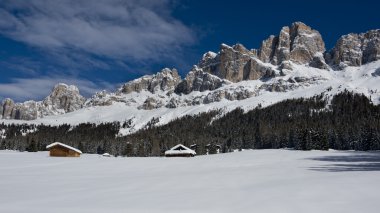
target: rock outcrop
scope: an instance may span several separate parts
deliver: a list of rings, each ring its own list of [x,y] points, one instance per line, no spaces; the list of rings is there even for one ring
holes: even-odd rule
[[[38,118],[38,109],[39,107],[38,102],[32,101],[27,101],[23,103],[14,103],[13,99],[6,98],[2,103],[0,107],[1,118],[6,119],[28,120],[33,120]]]
[[[237,44],[231,47],[224,44],[221,45],[219,53],[208,52],[204,55],[198,65],[202,70],[232,82],[239,82],[245,80],[256,80],[262,78],[274,77],[280,74],[276,69],[291,69],[290,61],[297,64],[308,64],[326,69],[327,64],[324,62],[324,58],[318,57],[325,52],[325,45],[319,32],[300,22],[295,22],[289,27],[283,27],[278,36],[271,36],[262,42],[260,49],[247,50],[242,44]]]
[[[41,102],[32,101],[28,101],[21,103],[14,103],[14,101],[10,99],[5,99],[2,103],[0,107],[1,117],[4,119],[31,120],[36,119],[40,117],[51,115],[61,114],[74,111],[82,108],[84,103],[86,99],[80,95],[78,87],[72,85],[70,86],[61,83],[56,85],[53,89],[50,95]]]
[[[274,75],[274,68],[270,64],[266,64],[259,61],[256,56],[257,56],[256,51],[252,51],[248,50],[241,44],[237,44],[231,47],[227,45],[222,44],[220,48],[220,52],[218,54],[206,53],[201,60],[197,66],[205,72],[218,76],[220,78],[225,79],[232,82],[239,82],[245,80],[254,80],[259,79],[263,77],[269,77]]]
[[[126,103],[127,101],[122,96],[114,94],[115,93],[108,93],[104,90],[99,92],[98,92],[86,101],[85,106],[85,107],[100,106],[109,106],[116,102],[122,102]],[[133,100],[128,100],[131,101]]]
[[[372,30],[365,33],[357,34],[352,33],[347,35],[342,36],[337,42],[334,48],[331,50],[326,58],[329,63],[336,67],[341,69],[347,66],[359,66],[370,62],[375,61],[380,59],[380,30]]]
[[[39,113],[38,109],[39,107],[37,102],[33,101],[27,101],[25,102],[20,104],[16,104],[12,112],[12,119],[23,120],[34,120],[38,118]]]
[[[307,64],[311,62],[314,57],[316,53],[325,53],[325,45],[321,35],[318,31],[314,30],[310,27],[301,22],[295,22],[289,27],[287,26],[282,28],[278,36],[270,36],[269,38],[262,42],[261,48],[258,51],[258,57],[261,61],[275,65],[280,65],[284,61],[290,60],[298,64]]]
[[[141,92],[142,90],[146,90],[152,92],[150,93],[154,93],[161,90],[161,91],[165,91],[174,90],[175,87],[180,83],[181,79],[176,69],[171,70],[167,68],[166,68],[154,75],[146,75],[142,77],[126,83],[119,89],[119,93],[130,94],[128,93],[135,92]]]
[[[177,86],[175,89],[175,93],[180,94],[188,94],[193,91],[198,91],[202,92],[208,90],[214,90],[226,84],[227,84],[231,83],[227,81],[204,71],[196,66],[194,66],[192,70],[188,73],[185,79],[179,84]]]
[[[205,54],[204,56],[198,65],[204,72],[210,73],[224,79],[234,82],[238,82],[244,80],[244,72],[245,66],[251,58],[252,54],[241,44],[237,44],[231,47],[222,43],[219,54],[214,57],[209,57],[209,54]]]
[[[61,83],[55,86],[52,91],[50,95],[43,100],[42,105],[42,111],[41,109],[42,116],[58,114],[61,114],[74,111],[82,108],[86,100],[83,96],[80,95],[79,90],[76,86],[72,85],[68,85]]]
[[[11,99],[8,98],[6,99],[2,102],[2,118],[5,119],[12,119],[12,113],[14,109],[15,105],[14,101]]]
[[[138,109],[150,110],[162,107],[163,105],[162,101],[159,100],[154,98],[155,97],[148,97],[141,106],[138,107]]]
[[[312,61],[310,61],[309,65],[312,67],[316,68],[321,69],[329,70],[329,66],[327,65],[323,55],[322,53],[316,53],[313,58]]]
[[[92,96],[85,104],[86,107],[97,106],[106,106],[111,105],[116,102],[123,103],[129,106],[134,105],[139,109],[144,109],[148,110],[161,107],[164,105],[160,99],[165,98],[162,96],[170,96],[174,91],[177,86],[181,81],[181,78],[178,73],[176,69],[170,69],[166,68],[155,74],[151,75],[146,75],[142,77],[128,82],[123,85],[114,93],[108,93],[104,91],[99,92]],[[133,92],[140,93],[144,91],[150,93],[154,95],[145,99],[144,103],[137,103],[137,101],[129,95]],[[147,95],[145,92],[142,96]],[[166,93],[164,94],[160,93],[160,92]]]

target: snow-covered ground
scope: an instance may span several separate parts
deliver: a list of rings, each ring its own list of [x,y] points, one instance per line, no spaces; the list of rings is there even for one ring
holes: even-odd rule
[[[118,158],[84,154],[79,158],[50,158],[47,152],[30,153],[10,151],[0,151],[0,212],[8,213],[19,212],[52,212],[56,213],[63,212],[170,212],[258,212],[305,213],[353,212],[377,213],[380,208],[380,153],[326,151],[257,150],[190,158]]]

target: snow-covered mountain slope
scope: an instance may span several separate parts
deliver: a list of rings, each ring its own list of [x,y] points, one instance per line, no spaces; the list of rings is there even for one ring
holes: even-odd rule
[[[157,91],[154,94],[148,91],[132,92],[128,94],[109,94],[105,93],[101,97],[105,102],[112,98],[111,104],[107,106],[93,106],[89,105],[81,109],[65,114],[49,116],[30,121],[12,120],[3,120],[4,123],[20,123],[57,125],[67,123],[74,125],[87,122],[95,123],[119,121],[121,122],[128,121],[131,123],[126,128],[120,130],[123,135],[132,133],[142,128],[154,118],[158,119],[157,125],[161,125],[167,123],[176,118],[186,115],[191,115],[212,110],[220,109],[222,113],[230,111],[238,107],[248,110],[255,108],[260,104],[263,107],[288,99],[306,97],[310,97],[324,93],[327,98],[346,89],[358,93],[362,93],[371,98],[375,104],[380,104],[380,61],[376,61],[359,67],[346,67],[343,71],[323,70],[302,65],[292,64],[294,70],[290,71],[284,75],[266,80],[268,81],[257,80],[243,81],[236,83],[225,85],[215,90],[202,92],[196,91],[189,94],[181,94],[171,93],[169,94],[165,91]],[[148,109],[141,108],[148,98],[161,103],[161,106]],[[166,107],[174,98],[178,106],[174,107]],[[224,98],[219,95],[224,93]],[[226,98],[229,94],[230,98]]]
[[[230,46],[222,44],[218,53],[209,52],[205,53],[199,63],[193,67],[182,80],[176,69],[170,69],[166,68],[156,74],[143,76],[124,84],[114,92],[101,91],[97,93],[87,100],[81,96],[77,87],[60,84],[54,87],[50,95],[42,101],[29,101],[22,103],[15,103],[9,99],[4,100],[0,109],[0,117],[4,123],[26,123],[58,125],[63,123],[76,124],[87,122],[97,123],[118,121],[129,123],[119,133],[123,135],[132,133],[153,122],[158,125],[167,123],[172,120],[181,116],[214,110],[220,110],[221,114],[239,107],[249,111],[259,105],[264,107],[286,99],[305,97],[311,97],[323,93],[327,98],[346,89],[358,93],[362,93],[371,98],[374,104],[380,104],[380,30],[372,30],[365,33],[342,36],[332,50],[326,52],[322,37],[319,32],[300,22],[296,22],[289,26],[283,27],[278,36],[271,36],[263,42],[260,48],[249,50],[241,44]]]

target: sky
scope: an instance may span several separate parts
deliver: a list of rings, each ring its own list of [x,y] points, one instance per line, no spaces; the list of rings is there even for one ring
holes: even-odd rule
[[[0,99],[11,98],[17,101],[41,100],[49,94],[54,85],[61,82],[78,86],[82,94],[87,97],[101,90],[113,91],[121,84],[144,75],[155,73],[166,67],[176,68],[183,77],[201,58],[206,51],[218,52],[221,43],[232,45],[239,42],[249,49],[259,48],[262,41],[270,35],[277,35],[283,26],[287,26],[296,21],[301,21],[320,32],[326,44],[326,49],[331,49],[340,36],[351,32],[358,33],[380,28],[379,3],[367,0],[353,1],[335,1],[331,0],[307,1],[260,1],[238,0],[230,1],[202,0],[34,0],[0,0]]]

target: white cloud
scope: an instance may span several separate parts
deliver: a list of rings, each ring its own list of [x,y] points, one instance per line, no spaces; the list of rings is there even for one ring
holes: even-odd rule
[[[86,71],[105,72],[96,76],[107,75],[107,72],[118,72],[122,69],[127,73],[138,73],[149,72],[149,65],[161,63],[163,61],[177,64],[182,61],[178,57],[183,51],[184,46],[193,44],[196,40],[194,31],[172,16],[172,0],[61,0],[57,1],[47,0],[0,0],[0,35],[4,36],[33,47],[28,55],[13,56],[4,61],[0,62],[1,72],[10,72],[5,76],[12,78],[12,72],[17,72],[20,77],[12,79],[7,83],[0,84],[0,99],[9,97],[19,101],[24,101],[29,99],[40,100],[47,96],[55,84],[59,82],[77,85],[83,95],[88,96],[102,89],[115,89],[110,83],[93,80],[91,74],[80,73]],[[75,76],[88,76],[90,80],[76,79]],[[128,79],[116,79],[122,81]]]
[[[113,90],[114,86],[106,82],[94,82],[82,79],[78,79],[70,77],[62,76],[49,76],[51,77],[35,78],[25,79],[21,78],[13,79],[11,83],[0,84],[0,99],[9,98],[7,97],[14,99],[15,101],[36,100],[41,100],[49,95],[54,86],[58,83],[65,83],[70,85],[74,85],[78,86],[81,94],[87,97],[91,96],[96,92],[102,89]]]
[[[160,60],[166,58],[174,58],[176,53],[185,45],[194,44],[195,36],[192,30],[170,15],[171,4],[169,0],[86,0],[63,0],[59,1],[43,0],[26,1],[22,0],[3,0],[0,6],[0,33],[15,40],[44,49],[74,51],[115,59],[146,60]]]

